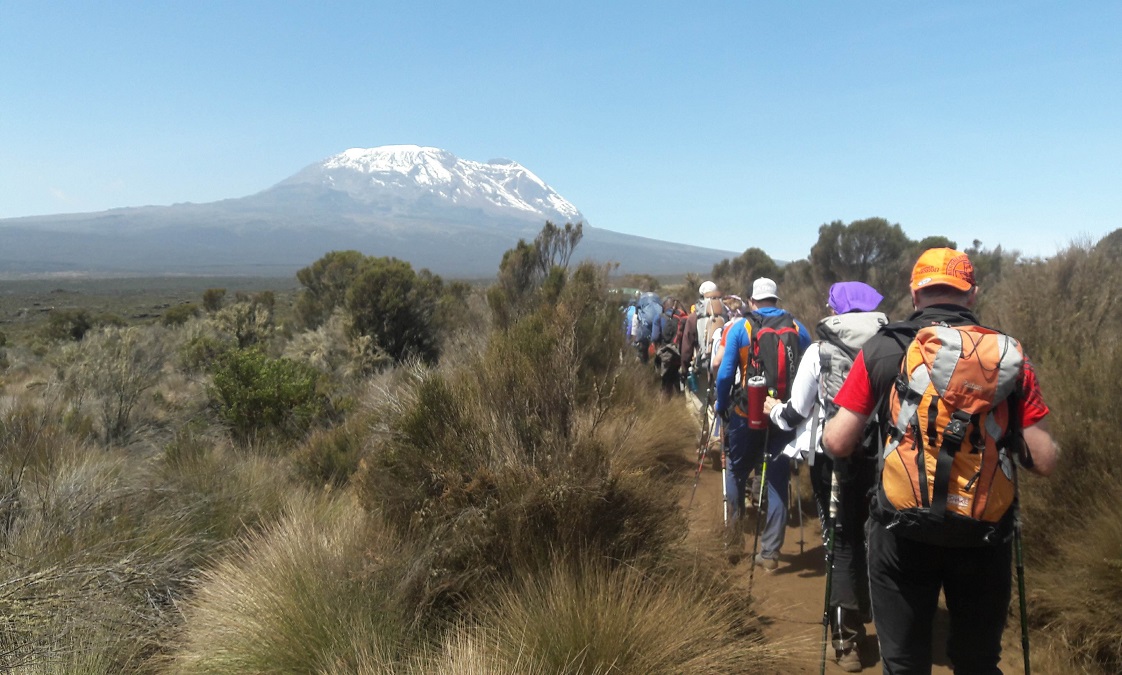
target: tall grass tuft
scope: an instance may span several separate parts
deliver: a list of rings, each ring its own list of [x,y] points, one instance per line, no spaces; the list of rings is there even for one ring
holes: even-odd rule
[[[290,673],[357,672],[388,672],[407,638],[397,597],[394,561],[408,557],[394,537],[342,498],[309,498],[293,501],[288,515],[279,523],[245,539],[235,555],[224,559],[205,572],[186,611],[186,626],[180,647],[171,655],[170,673]]]
[[[543,574],[520,577],[515,584],[499,588],[480,613],[477,627],[456,634],[456,650],[445,654],[439,672],[457,672],[451,666],[464,657],[494,670],[476,672],[607,673],[689,673],[772,672],[780,663],[781,652],[764,644],[759,635],[748,630],[745,609],[732,593],[725,592],[697,574],[658,570],[645,572],[632,567],[621,567],[587,559],[557,564]]]

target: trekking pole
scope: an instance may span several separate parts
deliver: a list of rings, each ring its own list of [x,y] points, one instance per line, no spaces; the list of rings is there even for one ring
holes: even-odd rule
[[[1027,607],[1025,589],[1022,529],[1022,525],[1019,502],[1019,486],[1016,461],[1011,459],[1014,494],[1013,506],[1014,514],[1014,545],[1020,610],[1021,638],[1025,675],[1031,675]]]
[[[826,577],[824,607],[822,622],[823,626],[823,632],[821,652],[821,674],[825,675],[827,644],[829,640],[829,630],[833,568],[834,558],[836,523],[840,498],[840,487],[836,470],[831,469],[831,483],[829,499],[828,520],[826,547]]]
[[[706,451],[709,435],[708,424],[702,430],[699,442],[698,459],[698,463],[695,472],[695,478],[692,489],[690,498],[687,507],[687,511],[691,509],[696,493],[700,477],[706,456]]]
[[[687,507],[687,511],[691,509],[696,493],[700,476],[706,456],[710,437],[712,429],[712,425],[708,409],[710,396],[714,384],[711,381],[706,390],[705,399],[702,403],[702,426],[698,450],[698,464],[695,471],[695,478],[689,502]]]
[[[701,400],[701,436],[698,441],[698,468],[693,474],[693,490],[690,494],[690,502],[686,508],[687,512],[693,505],[693,499],[698,495],[698,482],[701,478],[701,470],[709,450],[709,438],[712,434],[712,425],[716,424],[716,420],[709,417],[709,405],[710,395],[716,384],[711,378],[705,389],[705,400]]]
[[[797,508],[799,527],[799,532],[800,538],[798,542],[800,550],[800,555],[804,553],[804,544],[805,544],[801,495],[800,486],[796,483],[791,487],[797,475],[798,465],[796,459],[795,470],[790,475],[789,486],[796,496]],[[793,501],[789,497],[789,502]]]
[[[751,596],[756,565],[756,558],[762,525],[762,521],[766,518],[768,507],[767,503],[768,489],[767,483],[768,443],[769,427],[765,432],[764,437],[763,460],[760,476],[761,483],[760,494],[757,511],[756,524],[750,566],[749,582],[747,592],[749,599]]]

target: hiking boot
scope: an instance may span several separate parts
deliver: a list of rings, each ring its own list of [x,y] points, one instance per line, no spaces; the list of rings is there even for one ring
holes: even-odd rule
[[[861,662],[858,648],[856,643],[849,643],[849,645],[845,650],[836,652],[836,661],[841,669],[846,672],[860,672],[863,667]]]
[[[775,571],[778,567],[778,560],[771,558],[765,558],[762,554],[758,554],[755,559],[755,564],[768,571]]]

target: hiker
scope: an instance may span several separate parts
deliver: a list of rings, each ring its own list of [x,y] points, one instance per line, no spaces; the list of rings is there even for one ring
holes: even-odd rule
[[[652,333],[662,311],[662,305],[658,294],[651,292],[644,292],[637,299],[637,309],[632,340],[640,361],[645,364],[649,362],[651,353]]]
[[[705,281],[700,285],[698,302],[687,318],[683,328],[681,344],[681,376],[692,383],[691,388],[700,399],[710,383],[709,370],[712,353],[712,337],[721,330],[729,314],[721,300],[721,293],[714,281]]]
[[[739,400],[749,377],[759,374],[766,377],[769,388],[775,389],[778,398],[785,400],[801,354],[812,342],[805,327],[786,311],[778,307],[777,285],[773,280],[761,277],[754,281],[749,303],[751,311],[744,319],[731,327],[725,337],[726,346],[716,379],[717,412],[725,421],[727,450],[726,495],[732,544],[739,544],[740,522],[745,511],[746,483],[750,470],[760,461],[766,461],[767,502],[766,523],[761,541],[761,550],[752,562],[770,570],[776,569],[785,534],[790,459],[780,453],[793,437],[793,432],[781,430],[768,422],[762,423],[763,429],[749,429],[747,403]],[[741,384],[736,388],[738,401],[734,403],[734,384],[739,373]],[[739,559],[738,551],[732,550],[730,560]]]
[[[1002,636],[1011,597],[1011,539],[1014,535],[1015,466],[1012,458],[1042,477],[1053,473],[1059,452],[1048,430],[1047,412],[1032,365],[1013,339],[981,327],[971,310],[977,298],[973,267],[967,255],[946,247],[923,251],[912,269],[910,288],[915,311],[906,321],[887,325],[864,345],[835,400],[840,409],[824,428],[824,449],[841,459],[870,446],[877,457],[877,485],[867,526],[868,566],[873,615],[885,673],[931,673],[932,622],[942,588],[951,620],[947,652],[956,673],[998,673]]]
[[[663,304],[661,313],[652,330],[651,341],[655,348],[654,365],[661,378],[661,391],[666,400],[681,392],[679,376],[681,361],[679,349],[680,332],[679,327],[687,317],[676,298],[668,297]]]
[[[727,336],[733,325],[743,320],[746,306],[745,302],[738,295],[730,295],[721,300],[727,314],[727,319],[720,331],[715,332],[709,349],[711,354],[710,361],[710,376],[715,378],[722,361],[727,342]]]
[[[636,299],[632,298],[623,310],[623,331],[626,343],[629,345],[633,343],[633,336],[636,329],[636,321],[637,303]]]
[[[875,480],[875,463],[859,455],[835,460],[824,454],[821,444],[822,426],[836,411],[834,399],[863,344],[888,322],[886,315],[875,310],[884,297],[872,287],[862,282],[839,282],[830,286],[827,304],[832,314],[820,321],[816,328],[818,340],[804,353],[792,384],[790,399],[785,403],[769,396],[765,402],[765,411],[778,429],[795,431],[795,438],[783,451],[795,461],[808,463],[813,491],[825,540],[828,535],[829,498],[835,470],[840,490],[838,510],[833,524],[833,544],[828,615],[836,661],[845,672],[859,672],[862,667],[859,644],[865,637],[865,624],[871,621],[868,580],[866,571],[864,525],[868,512],[866,497]]]

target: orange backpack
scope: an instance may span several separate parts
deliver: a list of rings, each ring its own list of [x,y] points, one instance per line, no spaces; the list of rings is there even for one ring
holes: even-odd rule
[[[888,437],[879,460],[880,477],[879,500],[881,508],[897,512],[903,530],[922,535],[922,529],[934,530],[932,538],[954,540],[961,544],[987,543],[1011,507],[1014,496],[1011,457],[1007,447],[1017,434],[1017,391],[1022,375],[1024,358],[1020,344],[1010,337],[985,327],[935,325],[920,329],[907,349],[895,385],[888,398]]]

